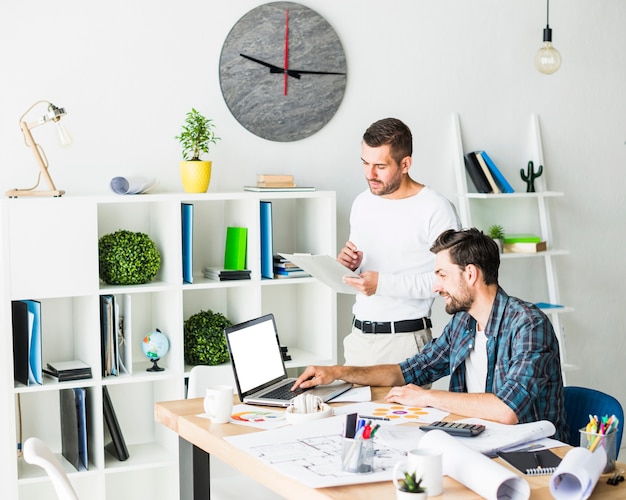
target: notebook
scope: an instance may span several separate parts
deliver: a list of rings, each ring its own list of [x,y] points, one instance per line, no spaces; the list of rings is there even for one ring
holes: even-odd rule
[[[242,402],[249,404],[288,407],[290,400],[301,392],[295,393],[289,391],[296,379],[288,377],[281,352],[278,334],[273,314],[268,314],[224,329],[239,398]],[[351,388],[353,384],[342,382],[306,389],[307,393],[321,397],[324,402],[328,401]],[[275,395],[281,388],[286,390],[282,396]]]
[[[498,456],[500,457],[526,475],[550,475],[554,473],[561,461],[561,458],[548,449],[533,452],[531,451],[505,452],[498,452]]]

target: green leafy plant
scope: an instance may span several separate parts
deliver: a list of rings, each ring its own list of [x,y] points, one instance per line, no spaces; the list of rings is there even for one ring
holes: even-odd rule
[[[415,471],[411,473],[404,471],[404,478],[398,480],[399,485],[399,489],[402,491],[414,493],[420,493],[427,492],[425,488],[421,486],[422,478],[416,480],[416,473]]]
[[[99,259],[99,276],[105,283],[115,285],[131,285],[148,283],[155,277],[160,267],[161,261],[160,253],[152,240],[145,233],[120,230],[103,236],[98,241]]]
[[[201,311],[189,317],[184,323],[184,355],[186,363],[193,365],[215,365],[227,362],[229,360],[229,356],[224,332],[224,328],[233,324],[221,313],[215,313],[210,310],[205,311]]]
[[[493,239],[504,239],[505,233],[503,227],[500,225],[493,225],[489,227],[488,231],[488,235]]]
[[[209,154],[209,149],[211,144],[215,144],[220,138],[215,135],[213,121],[205,117],[194,108],[187,114],[181,133],[175,137],[180,143],[182,147],[184,160],[195,161],[200,161],[200,154]]]

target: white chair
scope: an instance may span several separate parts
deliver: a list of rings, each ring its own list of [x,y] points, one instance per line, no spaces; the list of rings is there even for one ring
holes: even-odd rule
[[[210,458],[210,479],[211,499],[224,500],[240,500],[242,491],[253,492],[254,500],[276,500],[284,498],[215,457]],[[187,393],[187,399],[205,397],[205,390],[208,385],[223,384],[233,385],[232,369],[228,366],[222,366],[218,367],[212,366],[197,365],[192,368],[189,374]],[[223,371],[224,367],[228,370]]]
[[[23,446],[23,456],[25,461],[29,463],[43,468],[49,477],[56,492],[59,500],[78,500],[78,497],[67,475],[59,461],[46,444],[41,439],[34,437],[30,437],[25,442]]]

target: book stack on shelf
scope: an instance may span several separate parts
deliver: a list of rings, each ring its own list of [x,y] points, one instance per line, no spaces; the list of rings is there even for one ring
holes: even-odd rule
[[[547,250],[547,245],[545,241],[542,241],[540,236],[533,234],[505,234],[503,242],[503,248],[505,253],[535,253]]]
[[[219,281],[240,280],[251,279],[251,271],[247,269],[236,270],[224,269],[217,267],[208,266],[203,269],[203,274],[205,278]]]
[[[43,369],[43,373],[58,380],[59,382],[77,380],[92,378],[92,374],[91,367],[85,363],[79,360],[73,360],[69,361],[59,361],[47,363],[47,367]]]
[[[274,277],[277,279],[289,278],[306,277],[310,277],[310,274],[305,271],[301,268],[289,260],[285,258],[280,255],[273,255],[273,263]]]
[[[298,186],[295,182],[294,176],[289,174],[257,174],[257,178],[256,185],[252,186],[244,186],[244,190],[249,191],[261,192],[266,191],[314,191],[316,188]]]
[[[477,191],[481,193],[493,194],[506,193],[512,193],[515,191],[489,156],[485,151],[473,151],[465,155],[464,160],[466,169]]]

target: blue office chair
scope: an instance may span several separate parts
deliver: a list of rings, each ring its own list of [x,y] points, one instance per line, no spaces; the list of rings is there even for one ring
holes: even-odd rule
[[[617,430],[616,451],[616,459],[619,452],[621,445],[624,422],[624,414],[622,406],[617,399],[610,395],[594,389],[575,386],[566,386],[564,389],[564,395],[566,416],[570,432],[568,444],[579,447],[580,443],[579,430],[585,427],[589,422],[589,415],[597,415],[598,417],[615,415],[619,420],[619,425]]]

